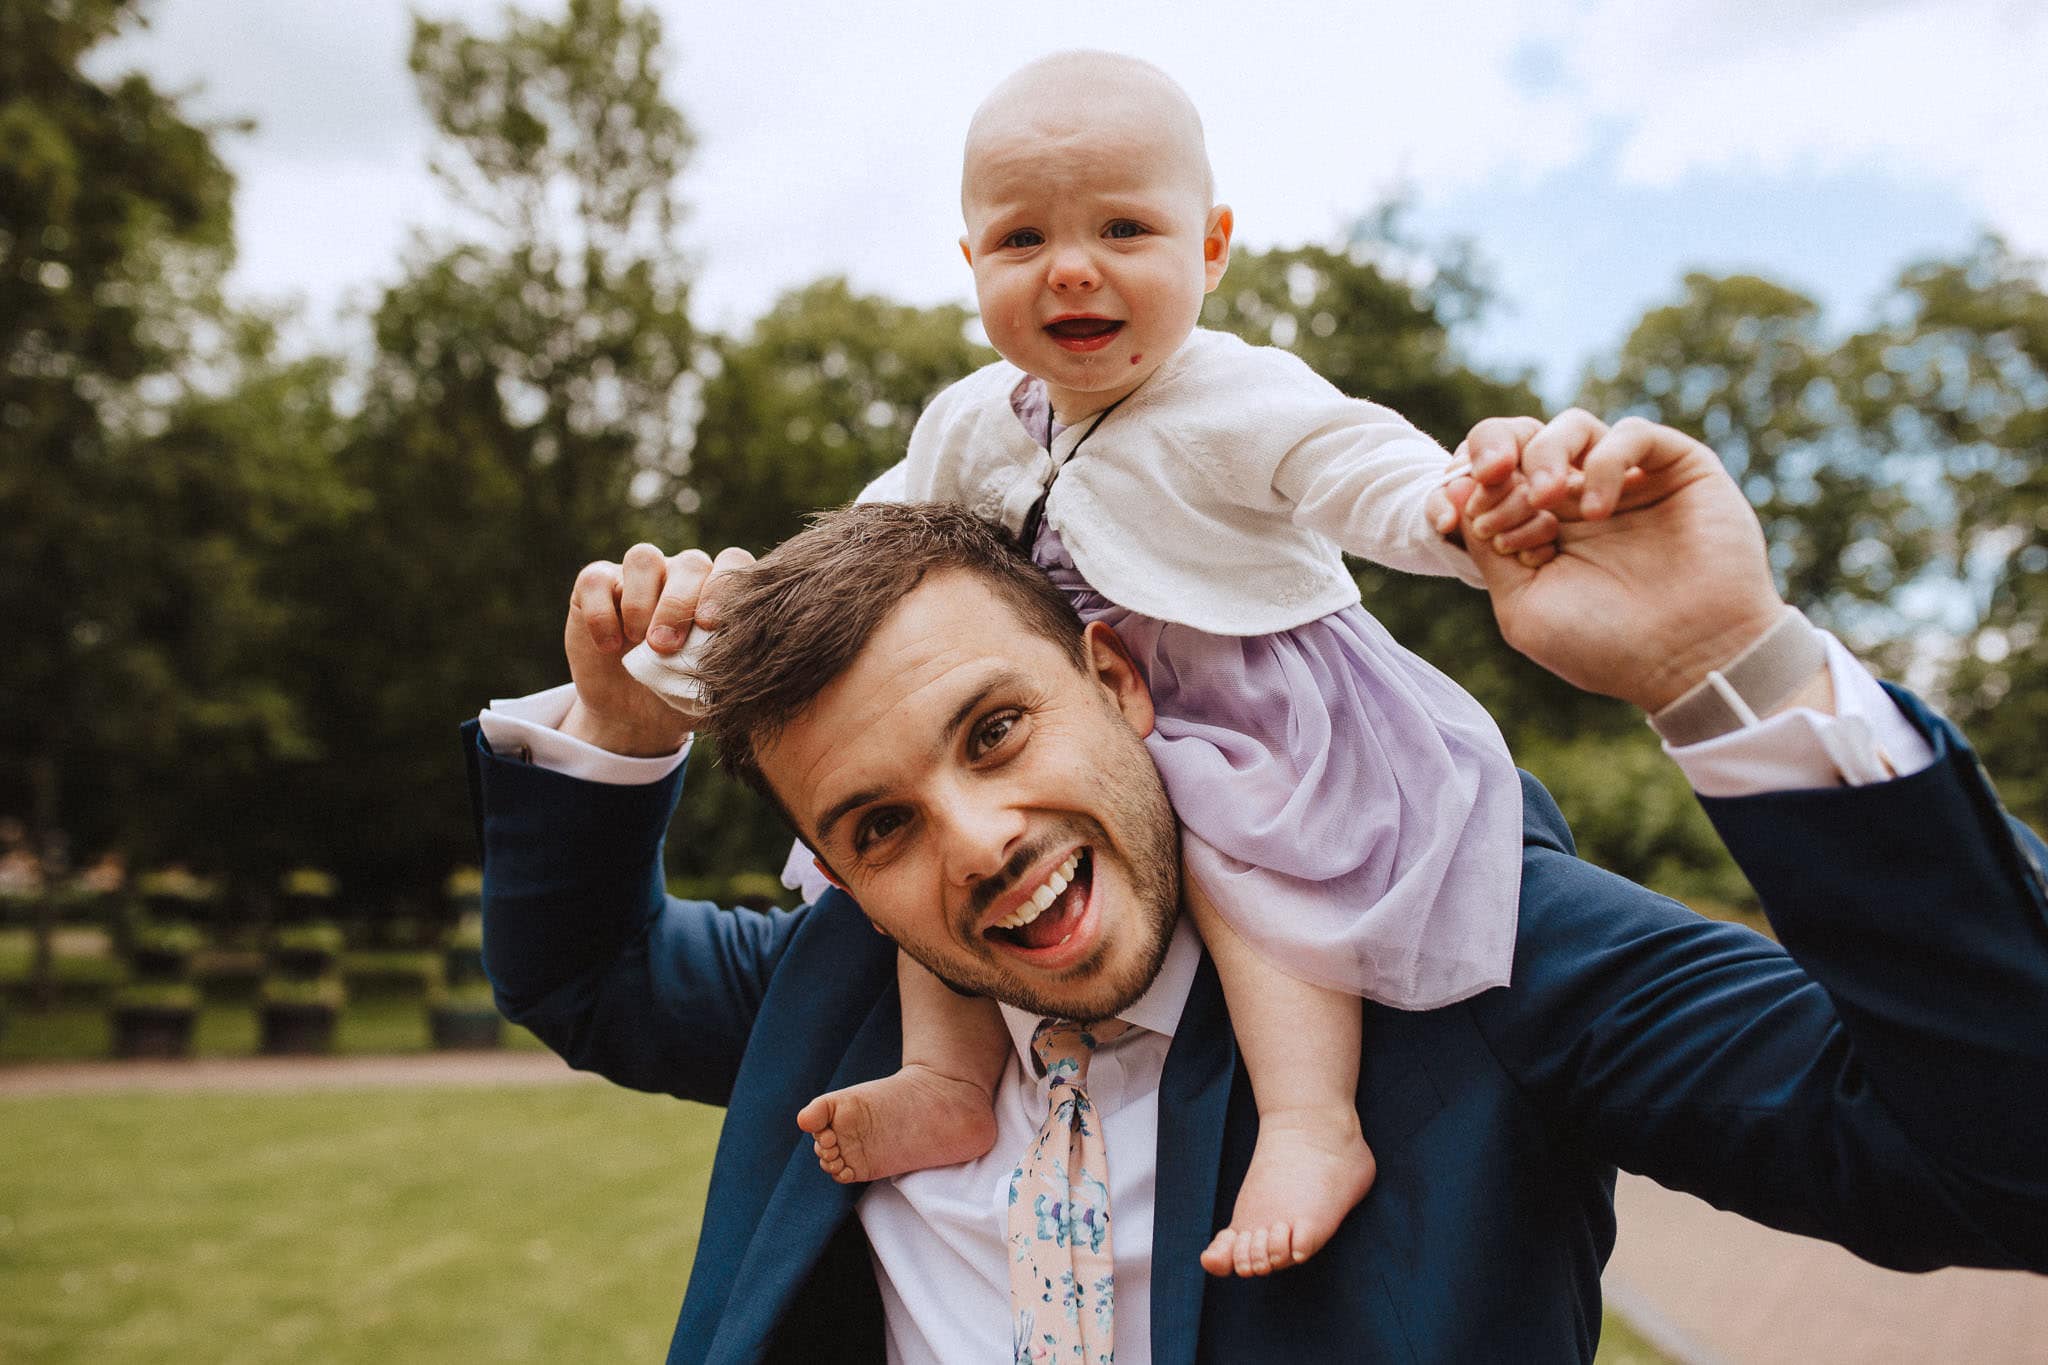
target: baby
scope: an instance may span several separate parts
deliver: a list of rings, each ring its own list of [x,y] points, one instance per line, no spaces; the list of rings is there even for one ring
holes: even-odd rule
[[[1183,826],[1184,899],[1218,972],[1260,1116],[1256,1149],[1229,1223],[1201,1256],[1211,1273],[1263,1274],[1313,1256],[1370,1188],[1376,1170],[1356,1109],[1363,997],[1403,1009],[1433,1009],[1507,983],[1514,941],[1521,855],[1520,786],[1496,726],[1471,696],[1394,641],[1364,609],[1339,547],[1397,569],[1478,579],[1468,556],[1431,529],[1450,457],[1394,411],[1342,395],[1289,353],[1196,328],[1203,297],[1224,277],[1234,219],[1214,198],[1200,118],[1181,88],[1149,64],[1113,54],[1070,51],[1035,62],[1004,81],[974,115],[963,156],[961,249],[973,271],[983,324],[1002,360],[946,389],[921,416],[906,455],[863,498],[957,502],[1008,526],[1087,618],[1110,623],[1147,677],[1158,721],[1147,743]],[[797,1115],[827,1172],[847,1183],[978,1158],[994,1143],[993,1093],[1012,1047],[994,1004],[962,997],[902,956],[903,1068],[893,1076],[817,1097]],[[1060,869],[992,936],[1035,962],[1051,958],[1085,905],[1086,862]],[[1542,557],[1556,534],[1556,517],[1541,511],[1494,537],[1494,549]],[[663,665],[642,647],[651,686]]]
[[[1160,720],[1148,744],[1184,828],[1185,900],[1217,969],[1261,1117],[1256,1150],[1229,1224],[1202,1256],[1212,1273],[1261,1273],[1314,1255],[1371,1185],[1375,1168],[1356,1110],[1363,996],[1402,1009],[1434,1009],[1507,982],[1516,924],[1521,845],[1520,787],[1499,731],[1476,701],[1393,640],[1365,610],[1338,547],[1397,569],[1478,579],[1468,557],[1431,528],[1432,501],[1450,457],[1393,411],[1340,395],[1291,354],[1196,328],[1203,298],[1225,275],[1234,218],[1214,200],[1200,118],[1185,93],[1151,65],[1114,54],[1069,52],[1039,60],[1005,80],[973,116],[963,160],[961,248],[973,272],[983,326],[1003,360],[946,389],[922,415],[906,456],[864,498],[956,501],[1008,525],[1090,620],[1108,620],[1146,673]],[[995,1139],[991,1097],[1011,1045],[993,1004],[962,998],[903,956],[904,1068],[892,1077],[821,1096],[798,1114],[828,1173],[865,1181],[980,1156]],[[1059,875],[1000,932],[1026,952],[1058,944],[1070,899]],[[1495,549],[1531,552],[1555,538],[1556,519],[1542,512],[1494,540]]]

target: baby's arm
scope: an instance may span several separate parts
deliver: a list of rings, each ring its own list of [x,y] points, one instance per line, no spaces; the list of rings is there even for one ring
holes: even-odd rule
[[[1273,490],[1293,504],[1292,521],[1328,536],[1347,552],[1405,572],[1455,576],[1475,586],[1481,581],[1463,545],[1449,536],[1458,526],[1451,498],[1472,475],[1463,459],[1451,456],[1392,409],[1344,398],[1341,419],[1327,422],[1297,439],[1274,471]],[[1490,543],[1512,554],[1554,543],[1558,524],[1556,516],[1523,500],[1504,513]],[[1505,474],[1491,466],[1484,473],[1497,481]]]

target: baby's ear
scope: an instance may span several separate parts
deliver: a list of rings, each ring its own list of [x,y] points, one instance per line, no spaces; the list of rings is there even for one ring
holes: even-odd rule
[[[1227,205],[1216,205],[1210,211],[1205,229],[1203,248],[1205,267],[1205,290],[1213,290],[1220,282],[1227,268],[1234,223],[1233,213]]]
[[[973,260],[971,250],[967,238],[964,234],[959,240],[960,250],[964,258],[971,268]]]

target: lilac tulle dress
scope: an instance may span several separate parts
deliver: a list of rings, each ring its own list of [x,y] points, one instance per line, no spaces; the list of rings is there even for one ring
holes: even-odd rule
[[[1520,783],[1498,727],[1470,694],[1397,642],[1361,605],[1280,633],[1245,637],[1220,636],[1130,612],[1093,591],[1049,523],[1036,535],[1031,556],[1067,594],[1084,620],[1111,624],[1147,678],[1157,716],[1148,747],[1183,826],[1185,862],[1224,918],[1264,959],[1298,979],[1403,1009],[1435,1009],[1509,982],[1519,903],[1522,820]],[[801,844],[784,872],[792,886],[817,876]],[[1025,386],[1018,414],[1033,431],[1047,431],[1046,414],[1023,406],[1043,390]]]

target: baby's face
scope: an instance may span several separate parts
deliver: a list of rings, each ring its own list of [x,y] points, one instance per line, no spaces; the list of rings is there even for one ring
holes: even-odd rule
[[[1041,110],[979,131],[969,149],[963,181],[964,250],[973,269],[983,326],[1003,357],[1046,383],[1058,417],[1070,423],[1100,410],[1131,391],[1186,339],[1197,323],[1203,297],[1221,279],[1228,254],[1231,212],[1209,202],[1206,163],[1199,149],[1144,119],[1103,119],[1099,107],[1089,120]]]

